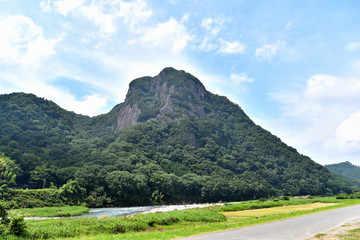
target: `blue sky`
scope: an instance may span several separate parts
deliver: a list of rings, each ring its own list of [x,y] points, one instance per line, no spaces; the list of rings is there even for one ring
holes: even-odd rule
[[[116,104],[124,101],[129,82],[137,77],[157,75],[164,67],[170,66],[190,72],[201,80],[209,91],[225,96],[242,107],[254,121],[281,138],[285,142],[321,164],[349,161],[360,166],[360,2],[356,0],[333,1],[313,0],[298,1],[294,0],[255,1],[245,0],[210,1],[198,0],[153,0],[41,0],[37,1],[13,0],[0,0],[0,93],[25,92],[52,100],[65,109],[92,116],[107,112]]]

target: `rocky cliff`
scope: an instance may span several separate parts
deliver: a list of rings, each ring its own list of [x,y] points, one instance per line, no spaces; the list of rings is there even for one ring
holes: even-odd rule
[[[181,117],[190,115],[198,119],[204,118],[210,111],[210,109],[205,109],[203,103],[207,101],[207,95],[208,93],[202,83],[196,78],[190,74],[183,71],[179,71],[173,68],[166,68],[154,77],[145,77],[133,80],[129,85],[129,89],[124,103],[118,114],[117,121],[117,129],[120,130],[129,126],[151,119],[155,119],[163,123],[169,121],[178,121]]]

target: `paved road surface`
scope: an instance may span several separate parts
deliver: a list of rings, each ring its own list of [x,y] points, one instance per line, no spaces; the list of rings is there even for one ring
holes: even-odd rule
[[[303,240],[311,237],[319,233],[322,233],[338,227],[354,219],[360,218],[360,205],[357,205],[318,213],[270,223],[259,225],[225,231],[194,236],[181,239],[185,240],[230,240],[291,240],[289,239],[298,240]]]

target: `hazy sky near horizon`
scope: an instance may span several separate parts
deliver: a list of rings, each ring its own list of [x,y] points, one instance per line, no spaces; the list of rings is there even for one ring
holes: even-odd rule
[[[237,104],[257,123],[320,164],[348,161],[360,166],[360,0],[327,1],[319,0],[276,0],[272,1],[250,0],[226,0],[222,1],[188,0],[40,0],[36,1],[18,0],[0,0],[0,94],[15,92],[32,93],[55,102],[65,109],[92,116],[107,112],[116,104],[124,101],[129,82],[137,77],[157,75],[164,67],[171,66],[188,72],[199,78],[208,90],[219,95],[224,95]]]

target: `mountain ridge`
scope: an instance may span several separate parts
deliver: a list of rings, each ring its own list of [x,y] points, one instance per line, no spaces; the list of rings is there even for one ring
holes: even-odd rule
[[[171,68],[166,68],[155,77],[145,77],[136,79],[129,84],[129,89],[125,101],[117,105],[109,112],[92,118],[69,112],[46,100],[24,94],[0,95],[0,151],[13,160],[22,170],[17,179],[18,187],[42,187],[44,178],[48,187],[52,183],[58,187],[70,180],[76,179],[87,192],[86,202],[91,205],[102,206],[110,203],[114,205],[136,205],[153,204],[155,198],[167,203],[233,201],[281,195],[304,195],[335,194],[341,191],[352,192],[351,187],[343,180],[309,158],[298,153],[297,150],[285,144],[277,137],[254,123],[239,106],[225,97],[208,92],[201,82],[191,74]],[[130,193],[132,200],[127,199]]]
[[[349,180],[355,182],[359,187],[360,185],[360,166],[353,165],[353,164],[348,161],[344,162],[343,162],[335,164],[331,164],[325,165],[326,168],[335,174],[337,174]]]

